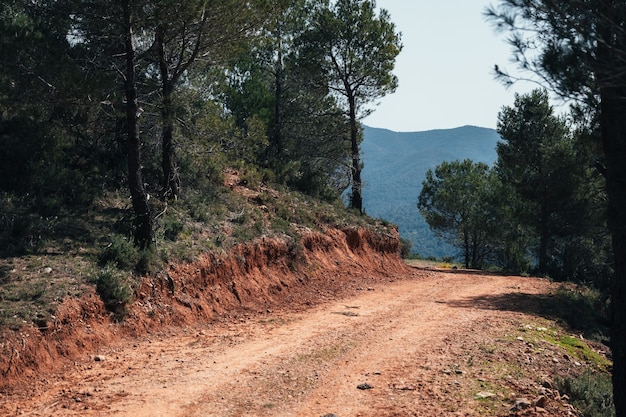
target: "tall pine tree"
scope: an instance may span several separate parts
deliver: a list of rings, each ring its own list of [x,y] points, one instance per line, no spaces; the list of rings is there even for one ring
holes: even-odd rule
[[[612,317],[611,324],[611,347],[614,361],[613,376],[614,398],[617,417],[626,416],[626,165],[626,91],[626,33],[626,2],[613,0],[598,0],[593,2],[582,0],[502,0],[498,8],[493,7],[486,12],[499,28],[510,31],[514,55],[521,69],[530,71],[539,76],[554,91],[566,97],[580,101],[590,106],[597,105],[604,155],[604,168],[608,201],[608,225],[611,232],[615,271],[611,286]],[[507,82],[514,80],[499,72]]]
[[[399,34],[385,9],[381,9],[377,16],[375,1],[365,0],[339,0],[329,6],[319,8],[315,14],[313,26],[307,35],[307,58],[315,65],[319,65],[323,70],[328,88],[337,97],[349,120],[350,145],[352,162],[351,171],[351,207],[362,213],[362,189],[360,147],[362,132],[359,120],[370,112],[366,105],[396,90],[398,83],[397,77],[392,73],[396,58],[402,48]]]

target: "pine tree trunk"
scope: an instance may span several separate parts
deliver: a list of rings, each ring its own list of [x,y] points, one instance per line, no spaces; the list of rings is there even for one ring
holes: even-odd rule
[[[597,2],[599,16],[611,16],[615,21],[609,20],[599,27],[598,35],[602,41],[598,42],[597,55],[597,76],[600,87],[600,125],[606,165],[605,175],[608,200],[607,223],[611,234],[614,260],[614,273],[611,283],[611,317],[610,342],[613,360],[613,389],[616,417],[626,417],[626,249],[626,95],[626,74],[615,69],[616,55],[626,50],[626,37],[620,24],[625,17],[622,3],[611,0]]]
[[[608,218],[608,225],[612,235],[612,239],[615,263],[615,272],[611,285],[611,301],[612,309],[611,332],[611,348],[614,362],[613,373],[614,399],[617,417],[626,417],[626,266],[626,117],[626,104],[623,99],[626,95],[626,89],[607,87],[602,90],[601,115],[602,136],[607,167],[606,172],[606,180],[609,203]]]
[[[164,196],[172,201],[178,198],[180,190],[180,181],[176,167],[175,152],[175,147],[173,141],[173,132],[174,128],[173,123],[172,111],[171,90],[166,98],[164,96],[162,115],[163,122],[162,133],[162,159],[163,181],[163,188]]]
[[[162,160],[163,182],[163,194],[167,199],[175,200],[179,197],[180,181],[176,167],[175,152],[175,147],[173,141],[174,121],[172,96],[174,88],[174,80],[170,79],[170,75],[165,54],[165,42],[163,28],[159,27],[157,30],[156,38],[159,57],[159,64],[162,87]]]
[[[278,43],[277,48],[277,55],[274,74],[275,78],[275,91],[274,116],[275,118],[270,147],[271,156],[276,156],[279,160],[282,159],[283,147],[282,129],[283,119],[282,121],[283,107],[283,89],[285,80],[283,51],[282,30],[280,22],[277,22],[275,35]]]
[[[358,210],[360,214],[363,213],[362,192],[361,165],[360,158],[359,135],[359,127],[356,115],[356,107],[355,98],[350,94],[349,99],[350,125],[351,153],[352,153],[352,185],[351,208]]]
[[[548,243],[550,235],[549,228],[546,222],[550,221],[548,211],[545,202],[542,202],[540,211],[541,209],[539,224],[539,249],[538,258],[539,262],[538,267],[539,273],[543,275],[548,272]]]
[[[131,0],[121,0],[124,16],[124,40],[126,64],[125,74],[126,120],[128,155],[128,179],[135,219],[134,241],[136,245],[142,248],[148,247],[152,243],[153,237],[153,230],[151,214],[147,194],[144,187],[141,169],[141,147],[138,136],[138,113],[137,94],[135,78],[135,53],[133,43],[131,7]]]

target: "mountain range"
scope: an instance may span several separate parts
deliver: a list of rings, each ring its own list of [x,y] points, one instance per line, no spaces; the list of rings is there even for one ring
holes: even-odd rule
[[[494,129],[471,126],[418,132],[396,132],[389,130],[365,126],[363,141],[361,145],[363,168],[363,203],[365,212],[370,216],[387,220],[397,225],[402,238],[409,240],[413,243],[412,251],[424,257],[435,257],[454,256],[458,251],[439,238],[432,232],[417,208],[417,202],[427,170],[433,169],[442,162],[467,159],[492,165],[497,158],[496,144],[501,138]]]

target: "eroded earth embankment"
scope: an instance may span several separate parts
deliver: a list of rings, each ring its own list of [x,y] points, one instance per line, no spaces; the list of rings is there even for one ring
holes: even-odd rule
[[[206,253],[194,262],[173,265],[153,276],[142,277],[124,320],[118,322],[106,309],[99,296],[91,288],[80,298],[68,298],[60,305],[54,320],[42,327],[26,326],[18,330],[5,329],[0,338],[0,389],[8,393],[15,387],[47,372],[59,370],[72,360],[128,337],[137,337],[171,326],[181,326],[254,312],[269,311],[278,306],[288,304],[295,310],[315,304],[331,294],[364,286],[381,278],[394,276],[407,268],[399,257],[399,239],[397,233],[375,233],[367,229],[346,228],[327,230],[323,233],[302,229],[300,242],[278,237],[268,237],[234,247],[229,253]]]

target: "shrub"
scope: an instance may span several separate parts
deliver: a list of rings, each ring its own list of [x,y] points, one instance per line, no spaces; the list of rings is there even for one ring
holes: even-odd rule
[[[184,231],[185,227],[184,221],[177,218],[167,217],[163,223],[163,235],[166,240],[172,241],[176,241],[181,233]]]
[[[135,267],[136,272],[140,274],[150,274],[156,272],[161,267],[161,263],[160,259],[158,255],[153,247],[150,247],[143,249],[138,252],[138,258]]]
[[[127,305],[132,301],[134,290],[130,281],[123,272],[118,270],[113,264],[108,264],[98,272],[95,278],[96,290],[108,310],[113,312],[119,318],[123,318],[126,312]]]
[[[410,257],[412,253],[412,249],[413,243],[410,239],[400,238],[400,254],[403,259],[406,259]]]
[[[569,396],[572,404],[580,412],[583,417],[608,417],[615,416],[615,411],[613,402],[611,377],[609,374],[587,371],[577,378],[568,377],[556,380],[558,389]]]
[[[264,179],[264,171],[253,166],[246,166],[241,174],[240,178],[239,183],[244,186],[251,189],[259,189]]]
[[[114,264],[117,268],[124,269],[133,269],[139,260],[139,255],[138,251],[131,242],[120,235],[113,235],[110,242],[100,253],[98,257],[98,261],[100,265]]]

